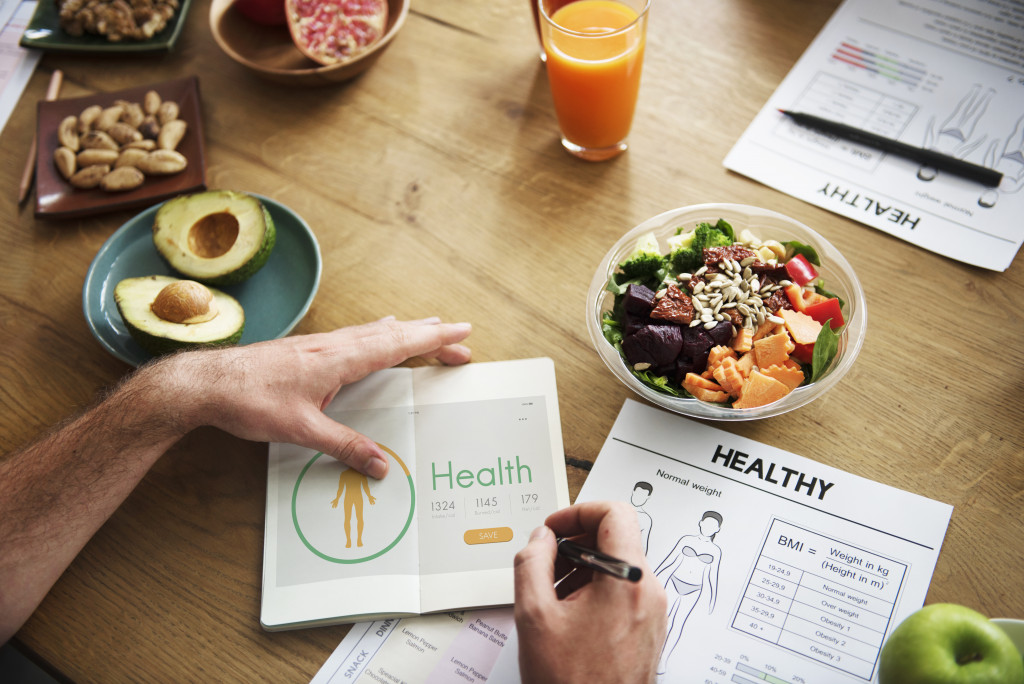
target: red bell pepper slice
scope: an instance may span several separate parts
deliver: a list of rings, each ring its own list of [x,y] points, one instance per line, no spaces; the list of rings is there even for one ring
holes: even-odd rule
[[[785,265],[786,271],[792,281],[802,286],[814,280],[818,275],[817,271],[811,263],[801,254],[795,254]]]
[[[794,310],[806,313],[807,307],[826,300],[826,297],[818,293],[803,289],[803,288],[795,283],[791,284],[783,288]]]
[[[795,348],[793,352],[791,352],[791,357],[796,359],[802,363],[809,365],[812,364],[813,356],[814,344],[798,344],[794,343]]]
[[[844,325],[844,320],[838,298],[832,297],[805,307],[804,313],[823,325],[830,320],[831,329],[836,329]]]

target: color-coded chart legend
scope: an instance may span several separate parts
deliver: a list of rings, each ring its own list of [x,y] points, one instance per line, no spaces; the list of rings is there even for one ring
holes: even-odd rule
[[[746,677],[737,674],[733,676],[732,681],[736,684],[758,684],[763,681],[769,684],[791,684],[790,682],[775,675],[757,669],[741,663],[736,663],[736,671],[750,676],[754,681]]]
[[[832,59],[879,75],[886,78],[912,86],[918,86],[926,75],[926,71],[921,67],[884,54],[877,50],[858,46],[844,41],[837,46],[832,55]]]

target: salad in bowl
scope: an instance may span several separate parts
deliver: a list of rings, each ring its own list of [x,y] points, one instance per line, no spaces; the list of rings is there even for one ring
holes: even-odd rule
[[[733,204],[706,204],[668,211],[641,224],[622,237],[606,256],[595,275],[588,296],[588,327],[595,347],[612,372],[637,393],[670,410],[697,417],[726,420],[762,418],[783,413],[808,403],[835,384],[850,368],[865,338],[866,313],[863,290],[847,260],[819,234],[793,219],[769,210]]]

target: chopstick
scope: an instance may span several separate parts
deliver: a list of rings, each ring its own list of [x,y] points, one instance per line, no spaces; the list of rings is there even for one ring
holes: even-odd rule
[[[37,146],[37,135],[34,131],[25,168],[22,177],[19,190],[18,204],[21,205],[28,196],[33,181],[36,166]],[[56,69],[52,74],[51,79],[45,97],[45,101],[52,101],[57,99],[62,84],[63,74],[60,69]]]

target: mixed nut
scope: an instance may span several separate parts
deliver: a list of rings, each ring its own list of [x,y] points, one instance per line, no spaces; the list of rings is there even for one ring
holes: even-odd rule
[[[87,33],[104,36],[110,43],[125,40],[146,40],[163,30],[179,8],[179,0],[63,0],[59,5],[59,22],[62,29],[71,36],[81,36]]]
[[[176,102],[163,100],[157,91],[146,92],[142,103],[118,100],[108,107],[90,105],[77,116],[69,115],[62,120],[57,131],[59,146],[54,153],[54,163],[60,174],[75,188],[84,189],[100,188],[109,192],[120,192],[135,189],[143,184],[146,176],[172,175],[185,170],[188,160],[176,149],[187,132],[187,123],[179,118],[180,108]]]

